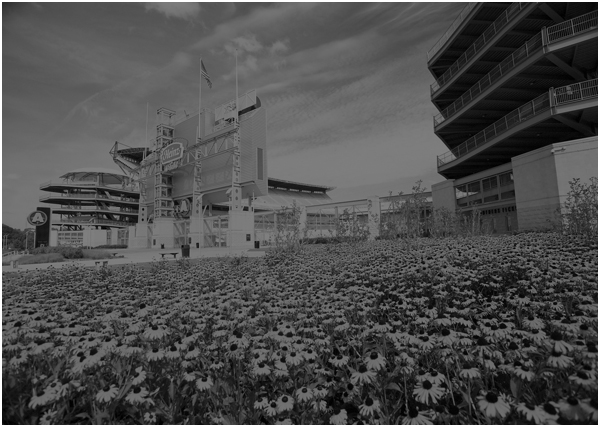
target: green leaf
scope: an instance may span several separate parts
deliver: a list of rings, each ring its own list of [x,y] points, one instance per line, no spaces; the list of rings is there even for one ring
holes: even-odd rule
[[[522,381],[521,379],[516,377],[512,377],[510,383],[511,392],[516,399],[519,399],[519,396],[522,385]]]
[[[401,392],[403,391],[399,386],[398,384],[394,382],[390,382],[387,386],[386,389],[397,390],[395,391]]]

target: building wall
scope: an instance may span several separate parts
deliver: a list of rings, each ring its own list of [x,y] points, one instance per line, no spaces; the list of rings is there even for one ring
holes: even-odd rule
[[[555,152],[554,155],[557,178],[558,193],[561,205],[565,202],[570,188],[569,182],[578,177],[582,183],[590,184],[590,177],[598,177],[598,136],[561,143],[553,144]]]
[[[456,199],[454,187],[454,180],[451,179],[432,185],[432,201],[434,209],[446,208],[452,212],[454,212],[456,208]]]
[[[515,181],[516,196],[519,228],[522,230],[550,228],[557,219],[557,213],[569,190],[569,181],[575,178],[580,178],[584,181],[588,181],[590,177],[597,176],[597,137],[582,139],[553,144],[513,158],[512,162]]]

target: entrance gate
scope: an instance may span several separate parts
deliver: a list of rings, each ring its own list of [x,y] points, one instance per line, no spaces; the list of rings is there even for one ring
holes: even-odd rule
[[[204,242],[203,247],[226,247],[227,245],[228,224],[229,220],[228,216],[224,215],[222,216],[205,217],[203,220],[204,234]]]

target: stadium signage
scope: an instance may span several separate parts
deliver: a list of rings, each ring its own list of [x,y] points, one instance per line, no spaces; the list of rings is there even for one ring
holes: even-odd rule
[[[174,142],[163,149],[161,153],[161,164],[165,165],[167,163],[173,162],[182,158],[184,151],[183,143],[179,142]]]
[[[28,223],[33,226],[40,226],[44,225],[48,221],[48,217],[46,213],[41,211],[35,211],[31,213],[30,213],[27,218]]]
[[[163,172],[169,171],[177,168],[179,164],[179,161],[177,160],[163,165]]]

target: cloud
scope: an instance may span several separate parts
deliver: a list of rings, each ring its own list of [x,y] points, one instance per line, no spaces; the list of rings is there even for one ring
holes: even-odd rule
[[[199,15],[201,9],[199,3],[194,3],[160,2],[155,3],[146,3],[145,6],[146,11],[154,10],[164,15],[168,18],[177,18],[187,20],[191,20],[195,18]]]
[[[269,47],[269,52],[273,55],[281,54],[286,52],[290,49],[289,44],[290,44],[289,39],[284,39],[286,40],[278,40],[272,44],[270,48]]]

